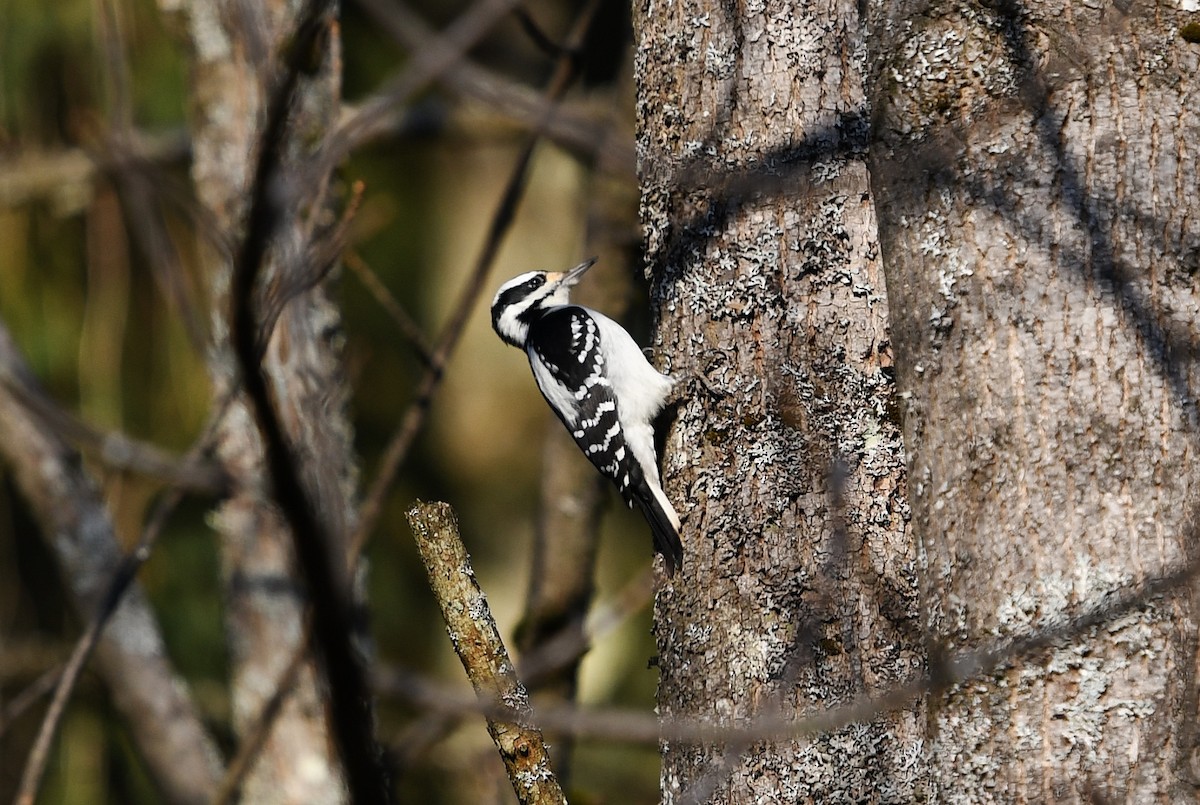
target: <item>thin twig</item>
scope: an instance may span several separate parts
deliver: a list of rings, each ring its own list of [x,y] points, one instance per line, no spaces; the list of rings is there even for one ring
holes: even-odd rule
[[[568,625],[520,659],[518,666],[522,678],[532,687],[537,687],[540,682],[563,668],[579,661],[595,642],[603,638],[649,604],[654,594],[654,577],[652,568],[648,567],[630,580],[612,598],[589,613],[582,629]]]
[[[118,135],[123,137],[132,127],[133,115],[132,101],[133,97],[132,84],[124,32],[126,23],[122,18],[123,7],[114,0],[94,0],[95,17],[101,48],[101,62],[108,105],[109,123]]]
[[[140,441],[118,431],[103,432],[86,423],[61,407],[40,387],[8,382],[0,378],[10,392],[32,414],[36,416],[61,437],[85,450],[110,469],[135,473],[162,481],[188,492],[213,495],[221,494],[228,487],[228,480],[220,466],[208,459],[204,454],[193,451],[185,458],[175,458],[153,444]]]
[[[395,117],[399,106],[446,71],[450,69],[506,15],[521,0],[478,0],[442,33],[431,36],[412,54],[404,71],[383,90],[361,106],[353,116],[341,125],[327,144],[315,167],[319,175],[323,175],[355,149],[388,127],[388,122]]]
[[[197,301],[198,295],[186,272],[183,260],[169,232],[164,210],[155,202],[159,199],[172,201],[188,217],[194,219],[198,233],[209,238],[218,250],[224,245],[212,237],[213,229],[189,192],[179,187],[178,181],[149,159],[139,148],[140,139],[126,113],[116,109],[112,114],[108,131],[92,131],[96,126],[87,126],[84,133],[90,141],[87,147],[90,158],[116,188],[128,218],[133,237],[149,265],[159,290],[177,315],[196,355],[204,355],[208,342],[206,328]],[[119,88],[128,78],[125,72],[118,71],[109,83]],[[127,96],[128,88],[113,90],[118,98]],[[110,6],[112,0],[96,0],[103,5]],[[120,16],[115,7],[109,16]]]
[[[506,710],[504,717],[488,716],[488,729],[499,751],[518,799],[523,804],[547,805],[565,803],[565,798],[554,776],[541,732],[532,725],[532,711],[526,690],[517,675],[476,578],[458,531],[457,520],[449,504],[417,502],[408,512],[408,519],[454,647],[481,702],[505,702]]]
[[[13,466],[18,484],[36,513],[46,538],[51,541],[82,616],[89,622],[57,684],[55,695],[23,770],[17,803],[34,801],[63,710],[87,658],[111,620],[120,630],[104,640],[108,649],[100,663],[119,707],[129,720],[155,778],[175,800],[187,801],[206,796],[216,781],[217,751],[170,668],[148,605],[139,595],[118,610],[123,597],[132,587],[138,566],[146,559],[171,507],[183,493],[173,488],[160,503],[133,552],[121,556],[104,506],[90,479],[78,465],[78,454],[44,421],[33,415],[19,397],[42,394],[4,327],[0,325],[0,448]],[[171,752],[185,743],[192,754],[184,762],[166,761]],[[212,424],[192,452],[199,456],[212,434]],[[171,722],[156,719],[164,707],[177,712]],[[136,632],[137,641],[124,639]]]
[[[1200,574],[1200,561],[1194,560],[1173,571],[1112,594],[1073,618],[983,649],[964,651],[948,658],[931,657],[929,672],[875,696],[863,695],[846,704],[798,720],[777,712],[761,715],[736,724],[696,718],[663,718],[638,710],[588,710],[575,706],[539,707],[538,724],[548,732],[635,744],[657,745],[666,740],[691,744],[737,742],[751,744],[762,741],[805,738],[839,729],[854,723],[869,721],[885,713],[903,709],[920,696],[943,693],[955,687],[1059,647],[1147,605],[1152,599],[1181,590]],[[512,717],[512,709],[500,700],[483,701],[462,696],[419,675],[404,670],[376,668],[375,685],[380,694],[392,694],[431,711],[451,713],[483,712],[497,718]]]
[[[440,385],[446,365],[464,331],[472,310],[482,293],[487,276],[504,239],[511,226],[523,195],[533,154],[541,137],[534,133],[528,138],[513,167],[503,193],[491,220],[482,250],[432,354],[430,365],[423,376],[413,401],[405,412],[385,451],[375,478],[360,509],[358,525],[350,541],[349,557],[352,563],[357,560],[382,510],[384,502],[394,480],[426,418],[433,397]],[[562,98],[575,76],[573,59],[565,58],[558,62],[545,92],[552,105]],[[587,28],[598,6],[598,0],[591,0],[577,23],[577,28]]]
[[[43,684],[53,687],[54,694],[27,760],[14,802],[18,805],[32,805],[44,774],[50,748],[66,706],[77,682],[100,637],[143,564],[148,558],[169,516],[183,499],[184,490],[174,486],[159,502],[147,523],[137,544],[122,560],[110,580],[104,594],[85,631],[77,641],[68,660],[62,668],[47,672],[31,690],[40,691]],[[228,398],[218,408],[218,413],[211,418],[208,426],[189,453],[189,459],[200,459],[210,448],[221,413],[228,402]],[[6,710],[5,721],[10,717]]]
[[[3,708],[0,712],[0,736],[4,735],[15,720],[19,717],[43,696],[54,690],[63,670],[62,665],[44,671],[37,679],[18,694],[5,703]]]
[[[108,622],[140,568],[148,558],[170,514],[183,499],[183,492],[173,488],[159,503],[147,524],[137,545],[124,558],[111,579],[100,606],[92,618],[87,629],[77,642],[57,681],[54,694],[26,763],[14,802],[18,805],[33,805],[44,773],[55,734],[75,685]],[[202,444],[212,435],[207,434]]]
[[[318,235],[308,231],[304,240],[311,245],[309,255],[296,262],[296,270],[279,272],[270,279],[270,284],[261,292],[258,314],[258,351],[264,353],[277,323],[289,303],[301,295],[314,289],[328,278],[348,245],[350,226],[360,207],[365,186],[363,182],[355,181],[351,188],[351,195],[337,223]],[[312,217],[321,217],[314,213]]]
[[[608,99],[591,109],[585,104],[560,104],[548,101],[543,94],[463,58],[444,71],[437,79],[440,84],[458,96],[480,102],[502,118],[532,133],[555,142],[577,158],[601,169],[634,180],[635,155],[631,141],[620,132],[620,127],[611,125]],[[434,30],[415,13],[403,5],[376,0],[358,0],[358,5],[401,46],[410,49],[422,48],[434,34]],[[392,127],[381,126],[370,132],[372,136],[394,133]],[[367,100],[363,106],[377,103],[374,97]],[[391,97],[386,89],[376,97]]]
[[[119,163],[113,170],[121,201],[127,211],[134,240],[147,261],[160,292],[179,319],[193,351],[196,355],[203,355],[209,342],[207,331],[197,301],[197,294],[188,277],[183,260],[171,237],[162,207],[155,203],[161,185],[156,183],[152,171],[143,163],[130,160]]]
[[[514,15],[524,32],[530,39],[545,55],[556,58],[566,54],[570,55],[575,51],[577,46],[569,43],[560,45],[554,41],[552,37],[543,30],[527,9],[519,7],[514,10]]]
[[[98,156],[83,148],[68,148],[63,150],[27,152],[5,158],[0,163],[0,205],[15,206],[44,199],[55,200],[61,210],[74,211],[86,204],[91,195],[91,188],[98,178],[121,167],[130,155],[117,153]],[[190,153],[190,141],[186,131],[181,129],[158,133],[139,133],[131,135],[139,160],[162,164],[173,164],[185,161]]]
[[[414,349],[418,356],[427,367],[432,365],[433,357],[433,349],[419,325],[395,298],[378,276],[354,249],[350,249],[343,254],[343,262],[355,275],[384,311],[390,316],[397,327]]]

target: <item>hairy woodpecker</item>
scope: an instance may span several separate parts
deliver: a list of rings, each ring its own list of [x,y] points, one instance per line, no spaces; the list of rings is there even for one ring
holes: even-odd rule
[[[601,473],[614,482],[629,507],[637,505],[650,525],[656,551],[663,556],[668,575],[673,575],[683,556],[679,518],[661,487],[654,444],[653,419],[662,408],[672,388],[673,380],[653,369],[632,337],[615,321],[594,310],[569,303],[569,291],[595,261],[594,257],[565,273],[532,271],[507,281],[497,292],[491,307],[492,326],[503,341],[526,351],[538,388],[585,455]]]

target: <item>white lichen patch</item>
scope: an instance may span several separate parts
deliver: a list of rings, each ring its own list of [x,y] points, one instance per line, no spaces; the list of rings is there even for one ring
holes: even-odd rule
[[[711,623],[705,622],[691,621],[685,626],[684,633],[685,639],[691,644],[697,647],[701,647],[709,641],[713,632],[713,627]]]
[[[947,118],[969,122],[991,99],[1016,95],[1019,75],[1005,46],[1005,20],[985,6],[964,4],[924,20],[920,28],[910,19],[903,23],[904,33],[892,59],[888,75],[893,83],[892,99],[895,127],[905,134],[911,133],[912,120],[930,124]]]
[[[789,250],[800,253],[800,259],[795,263],[793,273],[799,276],[812,275],[827,281],[849,281],[849,272],[851,254],[849,233],[846,228],[846,216],[845,209],[847,197],[843,195],[834,195],[823,200],[801,226],[788,229],[794,233],[789,244]]]
[[[787,649],[787,645],[776,624],[755,624],[754,628],[744,628],[740,622],[734,620],[722,641],[728,655],[729,683],[735,687],[743,686],[748,682],[765,683]],[[746,701],[734,708],[735,712],[746,712]]]
[[[951,188],[942,188],[939,192],[939,204],[928,209],[917,224],[914,235],[916,248],[936,275],[940,300],[931,307],[929,321],[935,331],[944,332],[953,324],[951,312],[959,301],[959,281],[974,275],[973,265],[964,260],[960,251],[961,236],[957,229],[961,225],[950,217],[950,212],[957,209]]]
[[[542,783],[553,779],[553,773],[549,767],[544,765],[540,765],[532,769],[523,769],[516,771],[513,777],[514,782],[524,790],[528,792],[532,792],[540,788]]]
[[[471,620],[478,623],[490,620],[490,610],[487,603],[486,595],[481,590],[478,597],[472,599],[468,608],[468,615]]]
[[[706,47],[704,63],[705,72],[720,82],[732,78],[736,72],[737,62],[737,52],[725,38],[721,37],[709,41]]]
[[[713,321],[746,319],[769,315],[779,306],[778,292],[769,285],[767,273],[755,270],[758,265],[778,265],[778,237],[762,233],[753,241],[734,245],[728,250],[718,251],[711,255],[708,265],[712,267],[714,276],[704,279],[698,276],[693,277],[693,304],[704,312]]]
[[[1008,636],[1061,626],[1080,606],[1095,606],[1101,604],[1117,591],[1129,588],[1135,581],[1128,567],[1124,565],[1116,566],[1098,563],[1091,557],[1081,554],[1076,557],[1072,572],[1064,573],[1049,569],[1042,570],[1037,577],[1011,589],[996,608],[994,625],[990,632],[994,636]]]

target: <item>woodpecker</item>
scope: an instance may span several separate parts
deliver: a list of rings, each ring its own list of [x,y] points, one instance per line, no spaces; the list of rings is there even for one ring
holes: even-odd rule
[[[503,341],[525,351],[539,390],[584,454],[601,473],[615,483],[627,505],[639,507],[651,528],[655,550],[663,556],[668,576],[682,563],[683,550],[679,535],[680,520],[661,486],[654,443],[653,419],[663,407],[673,387],[673,380],[652,367],[630,334],[615,321],[594,310],[568,302],[570,290],[596,261],[595,257],[566,272],[532,271],[503,283],[491,304],[492,327]]]

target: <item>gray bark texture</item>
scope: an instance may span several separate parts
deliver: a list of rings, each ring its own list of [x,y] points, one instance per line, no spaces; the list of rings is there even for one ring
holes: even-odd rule
[[[730,726],[753,724],[758,716],[802,718],[917,678],[923,671],[917,591],[917,554],[908,530],[901,434],[894,398],[888,312],[865,161],[869,120],[863,81],[865,52],[856,5],[851,2],[790,3],[780,7],[687,0],[673,3],[645,0],[634,7],[638,89],[638,157],[648,261],[660,320],[656,335],[661,365],[684,387],[663,458],[665,489],[682,514],[685,559],[677,577],[663,580],[655,605],[662,718],[692,717]],[[912,802],[925,798],[924,711],[922,702],[809,740],[716,744],[673,742],[663,746],[662,794],[666,802]]]
[[[238,385],[229,337],[231,249],[242,237],[266,103],[281,69],[281,56],[294,31],[300,2],[247,3],[162,0],[163,10],[181,14],[193,51],[193,174],[198,196],[216,228],[217,244],[204,244],[214,315],[214,340],[210,360],[217,405]],[[300,191],[303,202],[285,201],[268,265],[264,267],[260,317],[279,313],[262,361],[281,421],[300,465],[304,482],[328,534],[344,546],[352,529],[355,471],[350,428],[344,412],[348,394],[339,364],[339,313],[320,286],[300,293],[311,270],[304,260],[317,252],[313,232],[324,187],[281,187],[283,194]],[[213,519],[221,537],[233,679],[234,727],[243,738],[273,693],[305,636],[305,595],[294,569],[292,540],[268,489],[259,432],[243,397],[236,394],[221,423],[217,454],[236,485]],[[316,670],[310,658],[303,667],[242,789],[244,800],[259,803],[333,803],[345,801],[345,789],[332,746]],[[312,73],[304,75],[282,154],[294,177],[309,175],[300,169],[337,117],[341,65],[335,26],[324,39]]]
[[[1200,49],[1182,36],[1188,17],[1177,3],[945,2],[899,1],[875,5],[871,25],[874,131],[871,163],[902,396],[914,530],[923,546],[922,592],[932,647],[940,653],[980,648],[1059,625],[1187,564],[1195,552],[1193,527],[1196,481],[1195,343],[1200,322],[1200,217],[1194,213],[1200,139]],[[1196,694],[1197,632],[1192,587],[1150,598],[1142,608],[1061,642],[1047,654],[1015,662],[930,701],[929,747],[938,802],[1194,802],[1196,797]]]

